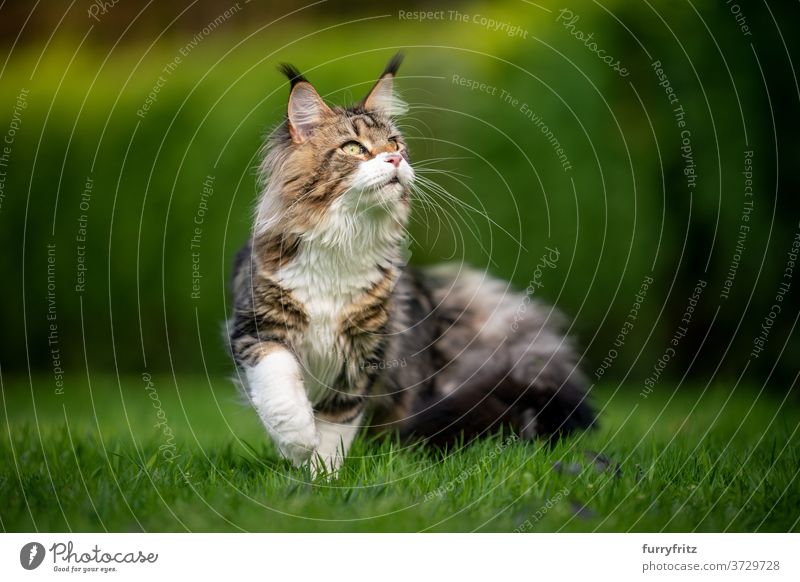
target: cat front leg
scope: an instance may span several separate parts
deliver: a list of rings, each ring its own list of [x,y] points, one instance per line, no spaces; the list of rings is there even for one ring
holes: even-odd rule
[[[336,476],[362,424],[363,416],[363,404],[359,403],[349,410],[341,411],[337,413],[317,411],[315,415],[320,441],[316,451],[311,460],[312,475],[324,473],[330,476]]]
[[[250,399],[266,429],[283,456],[289,459],[297,466],[305,464],[312,456],[320,444],[320,439],[311,405],[305,391],[300,367],[294,355],[283,346],[274,346],[254,365],[245,367],[245,371]]]

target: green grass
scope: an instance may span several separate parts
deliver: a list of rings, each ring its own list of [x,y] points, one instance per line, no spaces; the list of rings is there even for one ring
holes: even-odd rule
[[[141,378],[94,377],[90,385],[69,378],[64,395],[55,395],[50,378],[3,380],[0,443],[0,524],[5,531],[510,531],[520,527],[530,531],[797,531],[800,506],[799,410],[791,402],[759,395],[757,390],[685,387],[675,394],[664,384],[645,400],[634,390],[597,387],[592,396],[603,410],[601,429],[550,448],[537,444],[508,443],[500,436],[448,454],[405,448],[390,440],[359,439],[337,480],[310,482],[308,474],[279,460],[252,411],[238,402],[235,391],[225,379],[159,377],[153,380],[163,416],[174,436],[172,441],[157,427],[157,412]],[[585,459],[587,450],[600,451],[618,463],[620,471],[601,471]],[[174,442],[176,458],[170,463],[163,452]]]

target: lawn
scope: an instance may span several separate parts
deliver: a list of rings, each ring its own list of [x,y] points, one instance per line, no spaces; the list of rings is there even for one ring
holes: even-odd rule
[[[240,402],[235,390],[225,378],[177,377],[95,377],[90,382],[68,377],[62,394],[56,394],[51,377],[2,379],[0,462],[0,525],[4,531],[748,531],[798,531],[800,516],[800,417],[794,393],[783,399],[739,386],[683,387],[677,392],[664,383],[643,399],[637,386],[597,386],[591,394],[601,411],[601,428],[553,447],[515,441],[503,435],[444,454],[418,447],[408,448],[390,440],[359,439],[337,480],[310,482],[308,474],[279,460],[252,411]]]

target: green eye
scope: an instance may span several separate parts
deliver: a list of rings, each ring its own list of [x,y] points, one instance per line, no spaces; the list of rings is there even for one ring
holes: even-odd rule
[[[361,144],[355,141],[349,141],[342,146],[342,150],[346,153],[354,156],[363,155],[367,153],[367,149]]]

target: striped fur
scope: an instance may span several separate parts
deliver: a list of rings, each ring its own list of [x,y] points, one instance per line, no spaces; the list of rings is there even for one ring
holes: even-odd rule
[[[337,471],[356,432],[365,425],[374,431],[399,431],[406,439],[420,438],[437,445],[449,445],[461,438],[471,439],[507,427],[524,437],[555,437],[592,424],[595,416],[585,400],[584,386],[571,342],[559,330],[563,318],[550,308],[533,301],[520,317],[521,295],[483,273],[452,266],[416,269],[404,265],[405,228],[410,210],[410,188],[414,175],[403,138],[391,118],[404,108],[393,92],[393,79],[400,61],[396,56],[362,103],[348,108],[328,107],[296,68],[283,66],[292,83],[287,120],[267,143],[261,168],[262,194],[258,204],[252,238],[238,254],[233,275],[234,314],[229,323],[230,348],[255,408],[282,453],[297,464],[311,462],[312,470]]]

